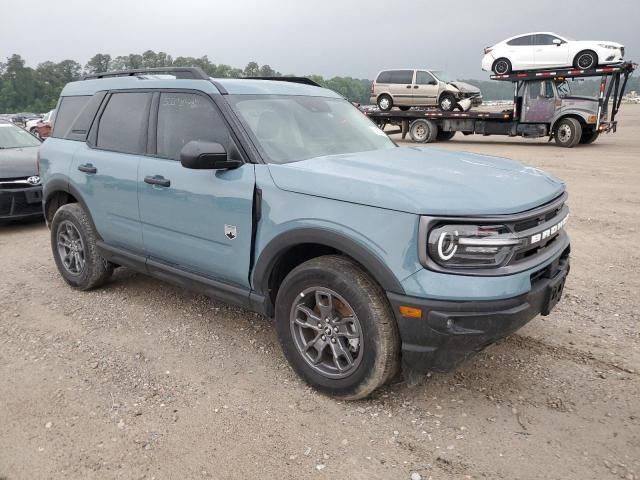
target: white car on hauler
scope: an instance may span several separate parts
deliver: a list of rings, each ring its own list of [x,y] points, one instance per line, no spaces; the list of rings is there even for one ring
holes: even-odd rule
[[[515,71],[573,66],[578,69],[585,70],[595,68],[599,65],[617,63],[623,61],[624,55],[624,46],[618,43],[607,41],[577,41],[549,32],[535,32],[514,36],[484,49],[484,56],[482,62],[482,69],[502,75]]]

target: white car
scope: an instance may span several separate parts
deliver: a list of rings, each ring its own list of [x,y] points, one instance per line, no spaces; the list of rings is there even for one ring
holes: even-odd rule
[[[600,65],[623,62],[624,52],[624,46],[618,43],[607,41],[577,41],[549,32],[535,32],[515,36],[498,43],[491,47],[485,48],[482,63],[482,70],[491,71],[500,75],[522,70],[564,67],[573,67],[583,70],[593,69]]]

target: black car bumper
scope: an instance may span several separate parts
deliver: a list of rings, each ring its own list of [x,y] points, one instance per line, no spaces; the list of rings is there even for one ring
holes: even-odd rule
[[[42,196],[42,186],[38,185],[34,187],[6,189],[0,189],[0,221],[6,221],[24,219],[43,215]]]
[[[511,299],[491,301],[440,301],[417,298],[387,293],[396,316],[402,343],[402,353],[403,367],[420,372],[450,370],[494,342],[513,333],[539,314],[548,315],[560,298],[569,269],[568,248],[563,255],[532,278],[532,289],[527,293]],[[403,305],[422,309],[422,318],[408,318],[401,315],[398,308]]]

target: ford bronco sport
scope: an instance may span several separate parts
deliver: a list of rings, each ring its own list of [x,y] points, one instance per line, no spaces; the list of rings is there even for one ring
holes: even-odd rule
[[[41,174],[44,180],[44,210],[50,230],[53,256],[62,277],[72,287],[84,291],[104,284],[117,266],[125,266],[272,317],[286,358],[303,379],[321,391],[345,399],[363,398],[398,374],[401,366],[420,371],[451,369],[479,350],[513,332],[538,314],[547,315],[560,298],[569,266],[569,240],[565,230],[568,212],[564,183],[537,170],[505,159],[426,148],[399,148],[349,102],[330,90],[302,83],[306,79],[212,79],[194,67],[152,71],[130,71],[97,75],[66,85],[60,97],[53,132],[40,151]]]

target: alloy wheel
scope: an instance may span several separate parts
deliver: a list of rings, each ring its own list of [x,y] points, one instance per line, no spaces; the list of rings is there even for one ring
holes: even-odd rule
[[[78,230],[72,222],[65,220],[58,226],[57,241],[57,245],[59,256],[66,271],[73,275],[79,275],[84,269],[86,264],[85,255],[84,243]]]
[[[295,345],[299,353],[311,368],[325,377],[334,379],[347,377],[355,371],[361,362],[363,354],[363,337],[361,325],[353,309],[346,300],[333,290],[322,287],[312,287],[304,290],[297,297],[290,314],[290,326]]]

